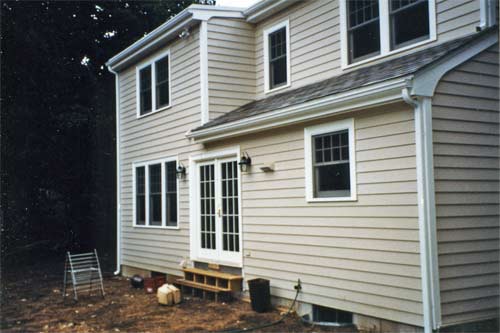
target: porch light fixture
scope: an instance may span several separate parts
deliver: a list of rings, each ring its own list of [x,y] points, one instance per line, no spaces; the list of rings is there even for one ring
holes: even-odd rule
[[[251,164],[251,159],[248,154],[249,153],[244,153],[241,158],[240,162],[238,163],[242,172],[246,172]]]
[[[186,172],[186,168],[181,164],[179,164],[176,170],[176,173],[177,179],[181,180],[181,179],[185,178]]]

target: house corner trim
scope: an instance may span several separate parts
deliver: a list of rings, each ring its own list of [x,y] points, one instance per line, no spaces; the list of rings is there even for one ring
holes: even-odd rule
[[[208,20],[202,20],[200,24],[200,30],[199,39],[200,45],[199,50],[200,48],[200,99],[201,121],[201,126],[209,121],[209,102],[208,95],[209,97],[208,80]]]

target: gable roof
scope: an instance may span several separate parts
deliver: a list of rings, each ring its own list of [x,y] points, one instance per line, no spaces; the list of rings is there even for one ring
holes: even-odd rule
[[[244,19],[252,23],[256,23],[285,8],[299,1],[300,0],[262,0],[247,8],[230,7],[207,5],[193,4],[183,10],[152,31],[129,46],[108,60],[105,64],[111,72],[119,71],[124,68],[146,56],[176,38],[181,31],[197,24],[203,20],[207,20],[212,17],[219,17]]]
[[[470,43],[495,30],[488,29],[481,32],[453,40],[416,52],[369,66],[356,69],[340,75],[295,89],[248,103],[234,110],[220,116],[193,130],[192,133],[245,119],[251,117],[261,115],[273,111],[308,102],[317,99],[389,80],[413,75],[450,54],[465,47]]]

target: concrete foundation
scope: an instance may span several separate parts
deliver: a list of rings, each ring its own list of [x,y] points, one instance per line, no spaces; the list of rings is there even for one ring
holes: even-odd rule
[[[406,333],[423,333],[424,331],[423,327],[414,326],[410,325],[387,320],[385,319],[376,318],[359,314],[353,314],[353,324],[355,324],[360,332],[373,333],[387,333],[391,332]]]

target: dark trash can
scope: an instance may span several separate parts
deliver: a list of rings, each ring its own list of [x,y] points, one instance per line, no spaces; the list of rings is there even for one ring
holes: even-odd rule
[[[251,299],[251,305],[253,310],[260,313],[268,311],[271,309],[270,286],[270,281],[262,278],[253,279],[248,281],[250,297]]]

